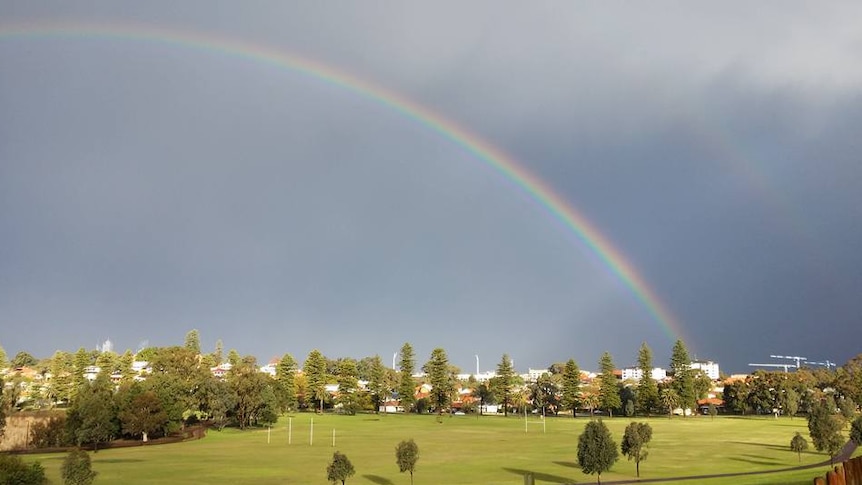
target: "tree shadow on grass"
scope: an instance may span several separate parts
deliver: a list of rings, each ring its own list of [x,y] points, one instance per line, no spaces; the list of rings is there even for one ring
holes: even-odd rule
[[[99,458],[98,460],[93,460],[97,463],[133,463],[145,461],[141,459],[112,458],[104,459]]]
[[[380,476],[374,475],[369,475],[367,474],[362,476],[375,484],[382,485],[394,485],[394,483],[389,479]]]
[[[764,457],[755,455],[743,455],[740,457],[728,457],[729,460],[739,461],[756,465],[775,466],[784,464],[784,462],[773,458]]]
[[[572,468],[580,468],[577,463],[573,462],[563,461],[553,461],[552,463],[562,466]]]
[[[774,444],[760,443],[751,442],[729,441],[733,444],[754,446],[766,448],[775,450],[784,451],[789,450],[789,446],[783,446]]]
[[[560,483],[564,484],[573,483],[572,479],[560,476],[554,475],[522,469],[503,467],[503,470],[518,475],[522,477],[529,473],[532,474],[535,480],[553,483]]]

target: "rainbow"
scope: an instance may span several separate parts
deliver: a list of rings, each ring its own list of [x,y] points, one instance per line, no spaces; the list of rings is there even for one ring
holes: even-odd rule
[[[263,45],[196,32],[135,24],[103,24],[72,22],[53,23],[41,21],[32,23],[18,22],[10,24],[0,23],[0,39],[57,38],[101,38],[142,41],[215,52],[245,60],[294,71],[369,99],[442,136],[506,179],[546,210],[591,250],[616,277],[625,285],[672,341],[683,336],[679,322],[624,255],[585,217],[569,204],[545,182],[502,151],[455,122],[404,96],[376,85],[318,61]]]

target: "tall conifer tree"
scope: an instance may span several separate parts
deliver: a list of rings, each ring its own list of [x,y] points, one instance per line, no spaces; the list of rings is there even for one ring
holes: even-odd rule
[[[644,341],[640,348],[638,356],[638,367],[641,373],[641,376],[637,386],[637,407],[640,412],[648,416],[651,414],[652,410],[656,408],[658,404],[658,387],[656,382],[652,377],[653,360],[652,359],[652,351]]]
[[[415,370],[415,358],[413,348],[409,343],[405,343],[400,350],[400,359],[399,363],[400,379],[398,390],[400,401],[404,412],[410,412],[415,404],[415,383],[412,376]]]

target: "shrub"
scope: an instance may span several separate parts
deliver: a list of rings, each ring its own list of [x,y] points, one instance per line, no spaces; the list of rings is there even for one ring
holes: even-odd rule
[[[30,464],[25,463],[19,456],[0,454],[0,485],[41,485],[47,483],[44,470],[39,462],[35,462]]]
[[[36,422],[31,426],[30,435],[30,443],[37,448],[49,448],[69,446],[73,443],[68,439],[68,434],[66,431],[66,420],[65,415],[60,415]]]
[[[91,463],[89,455],[81,449],[77,449],[70,452],[65,458],[61,467],[61,475],[66,485],[90,485],[96,477],[97,473],[91,469]]]

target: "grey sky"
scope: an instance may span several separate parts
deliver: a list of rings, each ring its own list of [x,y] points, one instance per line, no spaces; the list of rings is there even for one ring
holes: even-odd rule
[[[450,141],[380,104],[299,73],[208,50],[154,42],[93,36],[4,36],[9,25],[57,23],[135,24],[257,44],[317,60],[413,100],[482,136],[544,180],[613,242],[678,318],[691,351],[737,373],[777,352],[842,362],[858,353],[862,310],[862,165],[859,160],[862,119],[862,32],[857,28],[862,6],[852,3],[758,2],[706,6],[680,2],[661,5],[489,2],[441,3],[420,7],[374,1],[343,5],[188,2],[3,2],[0,13],[0,342],[11,355],[22,349],[42,357],[111,339],[119,349],[181,343],[186,330],[197,327],[207,348],[220,337],[228,347],[266,359],[289,352],[301,360],[315,346],[330,357],[380,355],[388,362],[404,341],[412,342],[421,362],[439,345],[463,368],[491,368],[507,351],[521,370],[571,358],[590,369],[607,349],[619,365],[632,364],[641,340],[653,346],[657,364],[666,364],[673,340],[594,254],[508,181]]]

